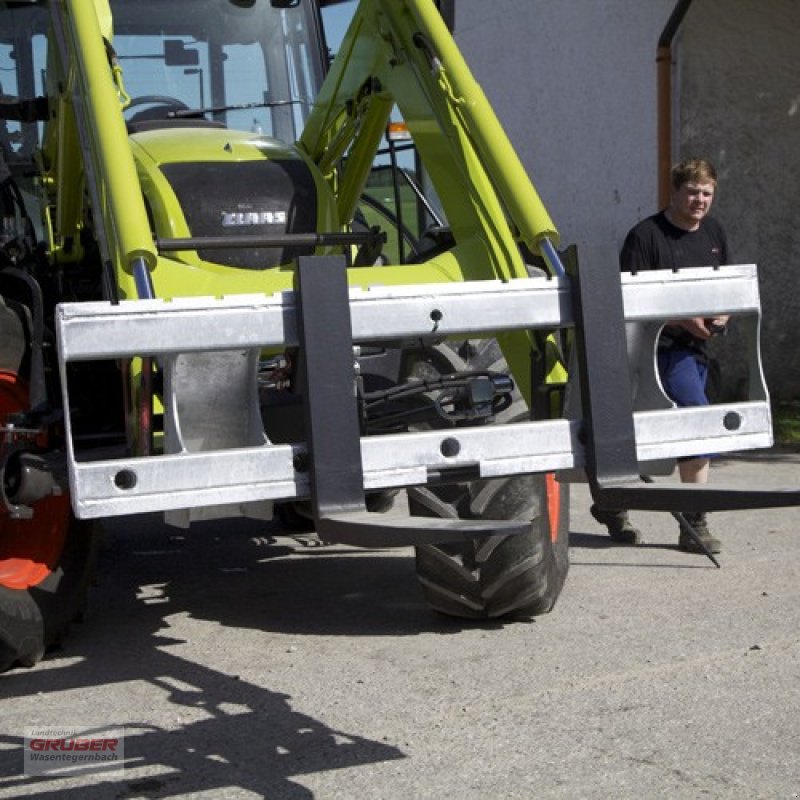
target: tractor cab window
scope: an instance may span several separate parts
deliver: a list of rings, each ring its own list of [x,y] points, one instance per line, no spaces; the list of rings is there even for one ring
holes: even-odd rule
[[[383,254],[387,263],[399,264],[420,261],[453,245],[444,213],[418,156],[416,149],[404,123],[396,118],[388,126],[384,140],[384,145],[379,151],[362,194],[355,221],[356,227],[379,228],[387,234]]]
[[[322,50],[316,19],[308,2],[281,9],[268,2],[201,0],[111,0],[114,23],[113,47],[122,68],[122,80],[132,103],[126,109],[127,121],[160,120],[205,120],[294,142],[302,129],[322,79]]]
[[[44,82],[48,17],[45,7],[37,5],[0,3],[2,14],[2,25],[0,29],[0,98],[12,102],[17,99],[29,100],[46,95]],[[9,167],[24,169],[31,163],[41,135],[42,122],[38,120],[24,121],[0,116],[0,153]]]
[[[444,212],[419,158],[412,139],[396,107],[367,181],[352,225],[357,230],[378,228],[387,235],[381,258],[387,263],[398,264],[419,261],[453,245]],[[354,0],[329,0],[322,9],[326,41],[332,57],[337,53],[358,4]]]

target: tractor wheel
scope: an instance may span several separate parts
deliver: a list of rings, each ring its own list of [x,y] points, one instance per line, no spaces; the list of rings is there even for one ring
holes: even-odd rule
[[[428,604],[434,609],[448,615],[465,618],[525,618],[549,612],[558,598],[568,571],[568,525],[569,499],[568,486],[557,482],[552,475],[519,475],[503,478],[408,489],[411,515],[469,519],[524,519],[532,522],[526,534],[485,536],[464,542],[420,546],[415,549],[417,574]],[[432,377],[433,372],[485,369],[505,370],[505,365],[495,341],[463,343],[458,354],[445,345],[412,353],[410,377]],[[526,408],[520,396],[497,420],[501,423],[520,418],[520,405]]]
[[[32,519],[16,519],[9,516],[7,508],[0,508],[0,672],[16,666],[31,666],[42,658],[47,648],[60,643],[72,621],[76,619],[82,610],[95,563],[96,543],[93,526],[78,522],[73,516],[68,495],[46,497],[33,505]],[[27,389],[15,373],[0,371],[0,425],[7,415],[27,408]]]
[[[34,505],[34,519],[29,521],[10,520],[7,516],[0,518],[0,672],[16,666],[31,667],[42,658],[46,650],[61,643],[71,623],[79,617],[85,604],[86,594],[93,573],[96,551],[96,538],[90,525],[79,522],[72,517],[68,499],[53,496]]]

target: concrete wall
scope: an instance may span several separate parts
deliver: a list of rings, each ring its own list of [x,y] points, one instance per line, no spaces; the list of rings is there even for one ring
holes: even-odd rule
[[[456,39],[530,173],[561,234],[562,243],[613,243],[618,248],[631,225],[658,209],[656,51],[658,39],[676,4],[673,0],[460,0],[456,4]],[[684,155],[705,155],[716,162],[722,175],[716,212],[728,229],[737,262],[759,262],[765,318],[763,343],[767,380],[773,397],[800,397],[798,300],[794,295],[794,270],[800,269],[796,220],[800,195],[797,172],[800,117],[800,69],[795,51],[800,31],[800,3],[795,0],[702,0],[691,5],[675,44],[675,160]],[[744,369],[734,350],[741,345],[735,330],[723,343],[724,393],[733,396],[744,378]]]
[[[725,223],[736,261],[759,264],[763,316],[762,341],[765,374],[772,396],[783,399],[800,398],[800,295],[797,291],[800,268],[800,61],[797,50],[800,39],[800,1],[783,0],[704,0],[693,3],[686,17],[677,53],[678,79],[677,147],[681,156],[705,152],[716,164],[721,176],[715,214]],[[732,334],[725,355],[732,358],[729,348],[738,342]]]

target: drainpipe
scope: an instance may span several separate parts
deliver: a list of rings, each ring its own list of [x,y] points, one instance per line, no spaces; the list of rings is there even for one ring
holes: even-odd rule
[[[656,61],[657,65],[658,151],[658,198],[659,208],[664,208],[669,204],[671,190],[670,173],[672,160],[672,42],[689,7],[693,0],[678,0],[658,40],[657,55]]]

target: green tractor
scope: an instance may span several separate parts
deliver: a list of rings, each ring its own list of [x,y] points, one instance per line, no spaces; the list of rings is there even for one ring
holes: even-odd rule
[[[598,459],[582,421],[564,415],[565,362],[574,353],[581,363],[592,346],[587,308],[573,313],[557,232],[433,0],[372,0],[360,3],[334,60],[328,58],[319,0],[4,0],[0,5],[0,174],[3,224],[0,247],[0,668],[33,664],[62,637],[84,603],[96,555],[96,520],[159,510],[169,523],[185,527],[197,520],[246,516],[314,530],[321,541],[362,546],[414,546],[421,588],[432,609],[468,618],[525,618],[551,610],[567,575],[568,485],[555,479],[555,470],[592,468]],[[627,412],[623,442],[660,459],[691,451],[694,434],[632,433],[633,415]],[[704,302],[738,308],[714,275]],[[584,401],[600,396],[590,363],[579,369]],[[747,427],[749,447],[769,444],[768,419]],[[640,318],[666,317],[675,310],[641,302]],[[729,428],[728,449],[742,447],[742,437]]]

